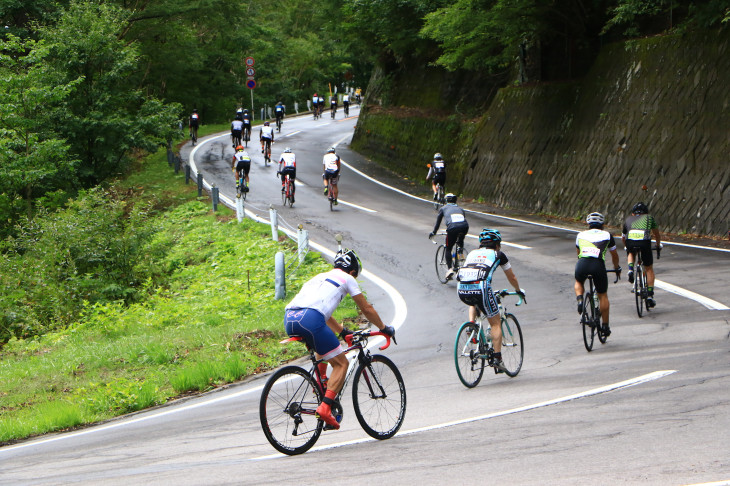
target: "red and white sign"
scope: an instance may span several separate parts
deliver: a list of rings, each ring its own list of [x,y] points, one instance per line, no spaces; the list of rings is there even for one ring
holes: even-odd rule
[[[255,61],[253,57],[247,57],[245,60],[245,62],[246,66],[250,67],[254,66],[255,62]]]
[[[250,78],[252,78],[255,74],[255,69],[251,67],[250,67],[246,69],[246,75]]]

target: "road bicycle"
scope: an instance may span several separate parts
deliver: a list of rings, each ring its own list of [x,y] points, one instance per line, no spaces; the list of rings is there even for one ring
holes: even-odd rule
[[[275,449],[287,455],[303,454],[316,443],[322,431],[330,428],[320,419],[316,418],[315,413],[326,391],[318,366],[323,360],[317,359],[313,350],[307,347],[312,366],[309,370],[295,365],[286,366],[276,371],[267,381],[262,391],[259,408],[260,422],[266,438]],[[340,401],[351,379],[354,413],[364,431],[373,438],[383,440],[393,437],[402,425],[406,409],[406,391],[402,376],[395,364],[386,356],[379,354],[371,354],[367,347],[368,337],[384,336],[387,342],[379,349],[384,351],[390,344],[391,338],[383,333],[360,330],[347,337],[348,344],[347,353],[354,351],[348,358],[349,364],[344,384],[336,399],[332,411],[339,423],[344,415]],[[301,336],[292,336],[281,343],[304,341]]]
[[[193,146],[195,146],[197,141],[197,127],[193,127],[190,131],[190,135],[191,141]]]
[[[319,108],[318,105],[315,105],[312,110],[313,114],[314,120],[317,120],[320,116]]]
[[[264,158],[265,166],[268,167],[268,165],[271,161],[271,145],[272,141],[268,139],[265,139],[264,148]]]
[[[246,148],[249,141],[250,141],[251,129],[250,125],[246,125],[243,130],[243,137],[244,145]]]
[[[285,207],[288,203],[291,208],[294,202],[294,184],[291,179],[289,174],[286,174],[285,177],[282,190],[282,202]],[[277,172],[277,175],[280,175],[280,172]]]
[[[345,104],[343,108],[344,109],[344,113],[345,117],[348,117],[349,115],[349,104]]]
[[[335,119],[335,117],[337,109],[336,107],[332,107],[331,110],[331,118],[334,119]]]
[[[593,275],[589,274],[587,277],[588,289],[583,296],[581,318],[580,322],[583,332],[584,345],[588,352],[592,351],[595,336],[597,335],[601,344],[605,344],[608,337],[601,322],[601,315],[598,296],[595,290],[593,280]],[[616,273],[615,283],[619,280],[620,276],[621,268],[610,270],[606,270],[607,273]]]
[[[434,202],[434,209],[437,213],[441,207],[445,204],[445,193],[443,185],[440,182],[436,184],[437,193],[436,191],[436,199]]]
[[[328,178],[330,179],[327,179],[327,194],[330,210],[330,211],[334,211],[334,206],[338,205],[338,203],[337,198],[333,195],[334,193],[334,186],[332,182],[332,178]]]
[[[237,175],[236,186],[236,197],[245,200],[249,189],[248,185],[245,178],[244,172],[245,171],[241,170],[239,175]]]
[[[636,250],[632,252],[635,254],[634,265],[634,280],[632,290],[635,296],[637,314],[640,319],[643,315],[644,309],[649,312],[652,306],[648,304],[647,300],[649,297],[647,285],[647,277],[641,255],[641,251]],[[661,247],[653,246],[651,250],[656,250],[657,254],[657,260],[660,259]]]
[[[277,117],[276,119],[276,123],[277,131],[279,132],[281,131],[281,127],[283,123],[283,121],[281,117]]]
[[[435,244],[439,245],[436,251],[435,258],[435,265],[437,277],[442,284],[445,284],[454,277],[447,278],[447,276],[449,269],[446,259],[446,245],[435,242],[432,237],[430,237],[431,241]],[[457,243],[452,248],[452,263],[455,276],[465,259],[463,246],[459,245],[457,238]],[[439,235],[446,235],[446,233],[439,233]]]
[[[486,365],[494,367],[494,352],[490,326],[488,320],[481,312],[476,322],[468,321],[462,324],[457,333],[455,344],[454,357],[457,374],[461,382],[468,388],[473,388],[480,382]],[[505,373],[510,377],[516,377],[522,367],[524,350],[522,332],[517,318],[511,313],[507,312],[502,303],[502,299],[509,295],[516,295],[520,297],[516,305],[520,307],[525,300],[524,295],[504,289],[494,294],[498,303],[502,332],[502,346],[501,351],[503,363],[506,369]],[[500,372],[495,366],[495,374]]]

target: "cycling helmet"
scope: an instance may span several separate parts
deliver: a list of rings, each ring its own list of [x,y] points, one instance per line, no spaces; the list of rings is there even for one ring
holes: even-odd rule
[[[243,146],[240,145],[236,147],[236,151],[241,151],[245,150]]]
[[[457,196],[452,193],[449,193],[445,195],[445,201],[448,203],[456,203],[457,201]]]
[[[247,114],[248,112],[247,108],[246,110],[245,108],[243,111],[244,114]]]
[[[264,122],[264,126],[270,126],[270,122],[269,121],[265,121],[267,122]]]
[[[291,153],[291,150],[288,146],[286,149],[285,147],[284,153]]]
[[[435,153],[434,156],[434,160],[442,160],[442,155],[439,153]]]
[[[484,228],[479,235],[480,244],[488,242],[499,243],[502,241],[501,235],[499,230],[494,229]]]
[[[648,214],[649,211],[647,205],[642,202],[638,202],[640,203],[635,204],[633,208],[632,209],[632,213],[637,214]]]
[[[348,273],[354,270],[354,277],[358,276],[362,269],[362,266],[359,258],[353,250],[349,249],[343,249],[338,251],[335,257],[333,264],[334,268],[338,268]]]
[[[336,153],[335,148],[336,147],[330,147],[329,149],[328,147],[327,153]]]
[[[193,109],[193,113],[197,113],[197,109]]]
[[[604,217],[601,213],[595,212],[589,214],[586,218],[586,223],[589,225],[603,225],[605,221]]]

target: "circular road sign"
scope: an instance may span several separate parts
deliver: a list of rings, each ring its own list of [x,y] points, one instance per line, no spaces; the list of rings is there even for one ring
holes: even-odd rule
[[[256,86],[256,81],[254,80],[249,80],[246,82],[246,86],[250,89],[254,89]]]
[[[253,77],[255,74],[255,69],[252,67],[250,67],[246,69],[246,75],[250,77]]]
[[[254,66],[255,62],[255,61],[253,57],[247,57],[245,60],[245,62],[246,66],[250,67]]]

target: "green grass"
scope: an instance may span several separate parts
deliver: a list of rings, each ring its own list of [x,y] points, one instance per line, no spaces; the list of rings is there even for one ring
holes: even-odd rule
[[[297,256],[294,242],[272,242],[269,227],[246,219],[240,224],[227,209],[212,213],[207,196],[198,200],[196,189],[168,167],[164,151],[142,160],[139,172],[116,184],[118,190],[132,192],[136,201],[153,204],[160,229],[148,244],[153,249],[164,246],[166,253],[157,271],[165,275],[164,285],[147,288],[144,298],[128,306],[118,302],[85,306],[82,317],[68,328],[30,340],[11,339],[0,351],[0,443],[90,423],[161,404],[180,395],[208,390],[272,368],[303,354],[303,346],[282,346],[284,306],[308,278],[331,267],[318,254],[310,253],[300,267],[287,276],[287,297],[284,301],[274,299],[274,254],[284,250],[287,261]],[[354,318],[357,314],[353,299],[346,299],[334,316],[341,321]]]

